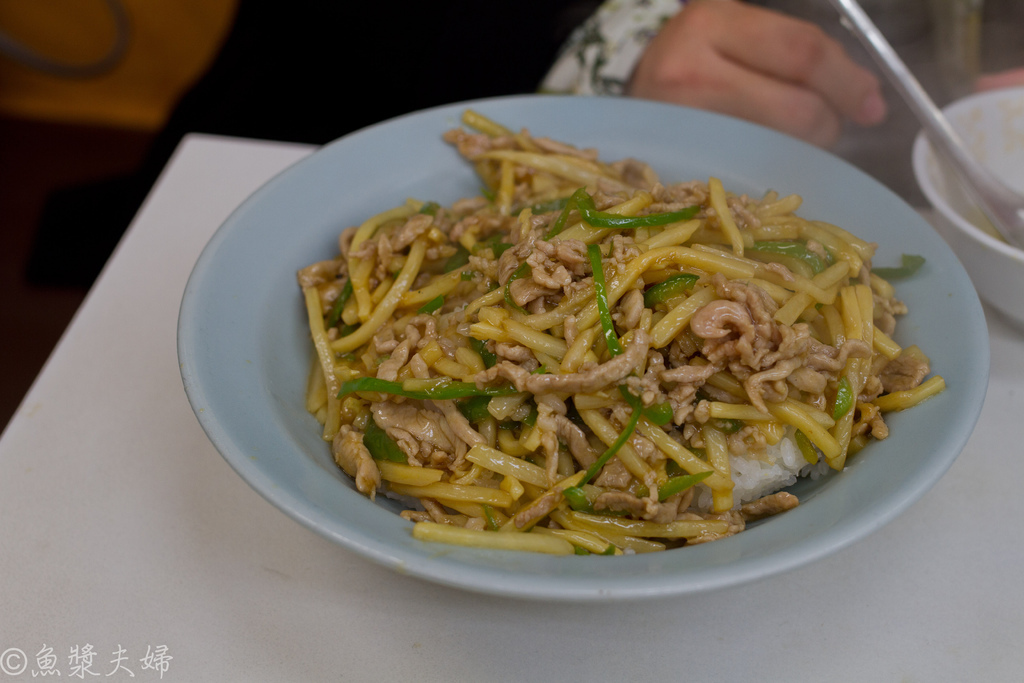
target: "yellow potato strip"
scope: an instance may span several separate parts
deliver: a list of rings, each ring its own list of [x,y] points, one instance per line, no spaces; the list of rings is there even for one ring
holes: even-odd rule
[[[738,256],[743,256],[744,252],[743,239],[733,217],[728,205],[725,191],[720,179],[713,177],[708,180],[709,196],[709,202],[714,210],[717,217],[723,233],[730,242],[733,252]]]
[[[875,326],[873,333],[873,348],[887,358],[891,360],[899,356],[902,351],[901,347],[887,335]]]
[[[414,525],[412,534],[417,540],[491,549],[533,552],[562,555],[573,555],[575,551],[570,542],[556,536],[530,533],[518,534],[502,534],[489,531],[480,531],[430,522],[419,522]]]
[[[643,241],[642,244],[649,249],[661,247],[682,245],[691,238],[694,232],[702,226],[702,221],[698,219],[694,219],[680,223],[672,224],[665,227],[665,229]]]
[[[622,550],[609,541],[592,532],[564,529],[552,529],[538,526],[533,529],[532,533],[555,536],[587,550],[595,554],[604,554],[610,547],[614,549],[613,555],[623,555]]]
[[[596,410],[579,410],[580,415],[585,423],[591,430],[606,446],[610,446],[618,438],[620,431],[608,420]],[[649,477],[653,476],[654,472],[651,468],[636,452],[627,441],[615,455],[632,475],[641,483],[646,483]]]
[[[391,490],[398,494],[421,498],[435,498],[442,502],[447,500],[479,503],[501,508],[509,507],[513,502],[511,497],[507,492],[492,488],[477,486],[461,486],[443,482],[438,482],[419,486],[412,486],[401,484],[391,484]]]
[[[580,158],[567,155],[536,153],[511,150],[492,150],[479,155],[478,159],[507,160],[561,177],[578,185],[601,186],[610,186],[610,189],[628,191],[629,186],[608,174],[602,173],[595,169],[594,165]]]
[[[792,325],[807,308],[815,304],[813,297],[804,290],[793,295],[791,299],[776,312],[774,319],[781,324]],[[829,267],[813,278],[812,282],[815,286],[820,287],[823,291],[840,283],[850,272],[849,266],[846,262],[840,261]]]
[[[693,315],[701,308],[714,300],[717,296],[714,289],[710,287],[700,287],[695,289],[691,295],[672,309],[659,321],[653,327],[651,332],[652,348],[664,348],[688,325]]]
[[[412,243],[407,260],[391,288],[381,302],[376,306],[371,317],[351,334],[331,342],[331,348],[337,352],[351,351],[368,342],[391,316],[397,307],[401,298],[409,288],[418,273],[426,251],[426,244],[422,239],[417,239]]]
[[[534,500],[519,511],[521,513],[529,511],[532,507],[542,504],[544,498],[557,492],[561,499],[561,492],[570,487],[578,485],[585,475],[585,471],[581,471],[560,481],[551,488],[538,494]],[[528,532],[535,524],[541,520],[545,516],[538,516],[529,522],[522,528],[516,526],[514,522],[514,517],[509,520],[499,528],[499,532],[514,533],[518,532],[523,533]]]
[[[421,289],[408,291],[402,296],[399,306],[406,307],[421,305],[438,297],[446,295],[453,291],[462,281],[462,273],[472,271],[472,266],[466,265],[459,269],[437,276],[427,285]]]
[[[596,326],[592,326],[578,333],[576,338],[566,352],[561,362],[559,369],[561,373],[571,373],[577,371],[582,364],[587,360],[588,354],[592,354],[592,349],[601,330]]]
[[[334,355],[324,327],[323,313],[318,290],[314,287],[309,287],[303,290],[312,340],[317,354],[327,387],[328,411],[323,436],[324,440],[332,440],[340,428],[340,404],[337,395],[341,385],[334,372]]]
[[[698,474],[709,471],[714,472],[702,482],[712,489],[731,490],[734,486],[733,480],[717,471],[671,437],[659,427],[655,426],[646,419],[642,417],[637,427],[641,434],[649,439],[665,454],[689,474]]]
[[[790,214],[794,213],[798,209],[802,203],[802,197],[799,195],[791,194],[770,202],[763,202],[756,206],[754,210],[755,215],[763,221],[768,218]]]
[[[541,487],[547,487],[549,483],[548,477],[544,469],[525,460],[504,453],[499,450],[481,445],[477,445],[472,447],[466,455],[467,460],[496,473],[514,477],[518,480]]]
[[[461,119],[466,126],[473,128],[491,137],[511,136],[513,131],[474,110],[466,109],[463,113]]]
[[[376,464],[380,472],[382,479],[389,482],[414,486],[423,486],[441,481],[443,474],[441,470],[423,467],[417,467],[385,460],[377,460]]]
[[[782,403],[766,403],[767,407],[774,417],[780,421],[800,429],[814,445],[818,447],[830,460],[840,456],[841,447],[834,437],[813,417],[809,410],[792,400],[788,400]]]
[[[877,398],[872,402],[884,412],[891,412],[903,410],[914,406],[929,398],[942,392],[946,386],[944,379],[940,376],[936,375],[927,380],[914,389],[890,393]]]
[[[567,346],[564,340],[536,330],[529,326],[510,319],[504,322],[504,328],[508,338],[532,349],[554,357],[561,361],[567,351]]]
[[[731,477],[731,467],[729,457],[730,453],[726,435],[708,424],[705,424],[701,431],[709,464],[718,472],[727,477]],[[731,490],[721,489],[712,489],[712,511],[720,513],[730,510],[733,506],[734,500]]]
[[[608,532],[645,538],[668,538],[672,539],[685,538],[691,539],[711,534],[724,534],[728,532],[728,523],[717,520],[682,520],[662,524],[653,522],[589,514],[572,511],[565,513],[576,527],[591,530],[597,533]]]

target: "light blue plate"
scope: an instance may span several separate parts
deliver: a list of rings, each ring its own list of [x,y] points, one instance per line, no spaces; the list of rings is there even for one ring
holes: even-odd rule
[[[199,421],[224,458],[255,490],[294,519],[346,547],[396,571],[468,590],[509,596],[578,601],[653,597],[699,592],[747,582],[801,566],[848,545],[881,527],[921,497],[945,472],[966,444],[981,410],[989,373],[989,349],[983,312],[970,281],[952,252],[912,208],[870,177],[818,149],[765,129],[710,113],[638,100],[523,96],[442,107],[388,121],[342,138],[281,173],[247,200],[216,233],[197,262],[184,294],[179,318],[178,349],[184,386]],[[635,157],[651,163],[665,182],[720,177],[728,189],[759,196],[770,189],[805,197],[800,215],[835,223],[881,246],[875,265],[896,265],[902,253],[923,254],[928,262],[914,278],[898,284],[898,295],[911,309],[898,328],[897,342],[921,345],[951,389],[910,411],[889,416],[891,436],[856,455],[844,473],[793,487],[802,500],[800,507],[718,542],[660,553],[617,557],[559,557],[424,544],[411,538],[411,524],[400,518],[389,500],[369,501],[334,465],[318,424],[304,409],[304,390],[312,353],[296,270],[336,254],[338,232],[410,197],[447,203],[478,192],[479,184],[469,165],[440,138],[469,106],[512,128],[600,150],[603,160]]]

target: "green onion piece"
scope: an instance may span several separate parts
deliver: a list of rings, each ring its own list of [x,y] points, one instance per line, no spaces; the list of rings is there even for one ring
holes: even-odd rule
[[[456,407],[470,422],[475,423],[481,422],[490,417],[487,407],[491,399],[489,396],[474,396],[457,402]]]
[[[523,262],[511,275],[505,285],[504,290],[504,299],[507,304],[514,309],[524,314],[529,314],[524,308],[515,303],[510,293],[510,285],[516,280],[527,275],[532,270],[528,263]]]
[[[497,355],[487,349],[486,342],[475,338],[470,338],[470,347],[479,354],[487,368],[493,367],[497,361]]]
[[[461,273],[460,276],[461,281],[465,282],[473,280],[476,271],[466,270]]]
[[[886,280],[897,279],[909,277],[915,274],[925,262],[925,257],[918,255],[903,254],[901,258],[901,267],[883,267],[873,268],[871,272]]]
[[[655,304],[660,303],[689,291],[698,280],[698,276],[688,273],[681,273],[670,277],[664,281],[653,286],[647,290],[644,295],[644,303],[646,308],[652,308]]]
[[[363,443],[373,459],[384,460],[401,463],[407,463],[407,457],[394,440],[389,437],[384,430],[380,429],[372,419],[369,419],[363,437]]]
[[[488,529],[495,531],[499,530],[499,525],[494,515],[493,510],[490,505],[483,503],[481,506],[485,516]]]
[[[810,464],[816,464],[819,458],[818,453],[813,445],[805,434],[798,429],[795,434],[795,441],[799,449],[805,460]]]
[[[589,482],[623,446],[635,430],[641,414],[642,404],[639,398],[630,393],[625,386],[620,385],[619,389],[626,401],[632,409],[631,417],[625,428],[607,450],[588,469],[579,485]]]
[[[609,351],[613,356],[624,352],[617,336],[611,316],[607,297],[606,288],[600,249],[597,244],[589,244],[588,253],[592,267],[595,289],[595,296],[606,343]]]
[[[418,309],[418,313],[432,313],[441,308],[444,304],[444,295],[439,295],[426,303]]]
[[[662,426],[669,423],[674,416],[671,404],[667,402],[662,402],[643,408],[643,415],[651,422],[658,426]]]
[[[854,398],[851,385],[849,379],[845,376],[839,381],[833,411],[833,419],[838,420],[844,416],[852,407],[854,402]]]
[[[576,200],[576,205],[585,223],[592,227],[599,228],[632,229],[647,227],[661,226],[693,218],[699,212],[699,206],[692,206],[678,211],[652,214],[641,216],[623,216],[596,210],[592,197],[584,190],[580,189],[573,196]]]
[[[573,545],[575,555],[591,555],[590,551],[580,546]]]
[[[338,323],[344,308],[347,302],[353,293],[353,289],[350,278],[346,282],[338,296],[335,300],[330,311],[325,323],[327,329],[335,327]]]
[[[805,243],[797,241],[783,240],[774,240],[770,241],[758,241],[754,243],[753,249],[747,251],[752,254],[778,254],[801,260],[809,266],[815,275],[825,270],[833,261],[831,257],[825,260],[807,248]]]
[[[362,377],[342,383],[338,394],[339,398],[348,394],[358,392],[377,392],[391,394],[421,400],[433,399],[438,400],[460,399],[475,396],[505,396],[518,393],[512,385],[478,388],[475,383],[456,381],[441,383],[427,389],[413,390],[406,390],[402,383],[373,377]]]
[[[456,252],[446,260],[443,269],[445,273],[448,273],[460,269],[469,263],[470,252],[460,244],[457,248]]]
[[[689,488],[711,475],[713,471],[707,471],[696,474],[689,474],[670,478],[659,489],[658,494],[658,498],[661,503],[671,496]]]
[[[591,503],[585,494],[584,490],[579,486],[575,486],[566,488],[562,491],[563,495],[571,508],[576,511],[591,514],[595,512]]]
[[[441,207],[437,202],[429,201],[424,203],[418,213],[432,216],[436,216],[437,212]]]
[[[600,553],[600,555],[607,556],[614,556],[616,548],[613,544],[609,544],[609,545],[605,550]]]

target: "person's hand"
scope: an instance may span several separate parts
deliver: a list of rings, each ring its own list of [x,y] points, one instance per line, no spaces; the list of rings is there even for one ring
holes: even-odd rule
[[[876,76],[852,61],[841,46],[812,23],[733,0],[692,0],[662,28],[643,54],[629,85],[628,94],[636,97],[667,101],[732,115],[780,130],[821,146],[829,146],[839,138],[844,120],[867,126],[882,122],[887,112]]]
[[[975,83],[975,90],[979,92],[1024,85],[1024,68],[1017,68],[1006,71],[990,74],[983,75],[978,78]]]

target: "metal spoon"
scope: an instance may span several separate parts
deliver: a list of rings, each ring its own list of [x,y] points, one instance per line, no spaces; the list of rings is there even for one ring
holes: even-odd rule
[[[955,171],[968,194],[984,212],[1008,243],[1024,249],[1024,197],[1008,187],[974,159],[968,151],[963,141],[868,16],[855,0],[829,0],[841,14],[844,26],[858,38],[872,55],[886,76],[909,106],[922,125],[929,140]]]

